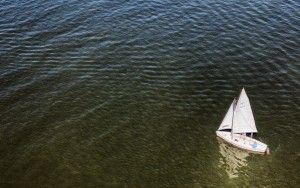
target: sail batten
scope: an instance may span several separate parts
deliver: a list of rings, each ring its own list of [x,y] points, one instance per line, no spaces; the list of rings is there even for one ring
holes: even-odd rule
[[[243,87],[235,108],[234,110],[234,114],[232,130],[233,133],[256,133],[257,131],[253,114],[250,103],[249,99]]]

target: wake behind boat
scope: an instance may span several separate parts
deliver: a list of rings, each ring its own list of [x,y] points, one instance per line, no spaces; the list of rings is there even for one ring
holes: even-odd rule
[[[243,88],[239,97],[237,101],[234,99],[221,124],[216,132],[217,136],[221,138],[227,142],[237,147],[251,152],[264,154],[264,153],[268,154],[269,150],[267,145],[253,138],[252,139],[253,133],[258,133],[255,123],[249,99],[246,93],[244,88]],[[251,137],[247,136],[247,134],[251,134]]]

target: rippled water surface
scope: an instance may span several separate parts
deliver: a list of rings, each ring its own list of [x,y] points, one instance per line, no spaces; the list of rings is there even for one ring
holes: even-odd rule
[[[172,1],[164,0],[148,1],[74,0],[70,1],[58,0],[13,0],[0,2],[0,187],[297,187],[300,182],[300,4],[298,0],[258,0]],[[256,137],[269,145],[271,150],[271,156],[252,155],[232,148],[217,140],[215,133],[233,98],[238,95],[244,85],[249,96],[259,132]]]

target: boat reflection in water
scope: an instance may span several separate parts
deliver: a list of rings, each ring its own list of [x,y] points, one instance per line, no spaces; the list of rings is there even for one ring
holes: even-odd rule
[[[219,163],[219,167],[225,169],[229,177],[229,178],[233,178],[238,177],[239,171],[241,171],[242,167],[248,166],[247,165],[247,159],[246,159],[249,155],[249,153],[247,151],[241,150],[230,145],[226,143],[222,140],[219,138],[217,138],[219,145],[219,150],[221,155],[220,158]]]

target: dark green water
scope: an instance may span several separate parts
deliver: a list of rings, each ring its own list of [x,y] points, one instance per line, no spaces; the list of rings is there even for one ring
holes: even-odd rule
[[[199,1],[118,1],[56,0],[50,1],[14,0],[0,2],[0,187],[298,187],[300,182],[300,3],[296,0],[283,1],[275,0],[260,1],[256,0],[244,1],[233,0]],[[259,132],[257,138],[270,145],[271,156],[251,155],[226,145],[216,139],[215,133],[233,98],[238,95],[244,85],[249,96]]]

